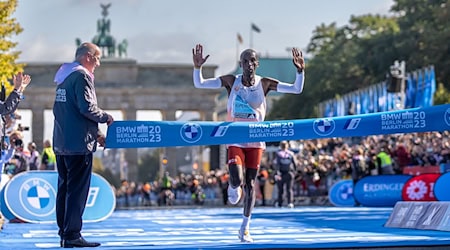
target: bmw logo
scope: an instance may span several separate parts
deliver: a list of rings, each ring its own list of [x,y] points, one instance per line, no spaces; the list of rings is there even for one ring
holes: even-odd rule
[[[351,200],[355,199],[353,197],[353,184],[351,183],[347,183],[345,184],[344,184],[340,187],[338,192],[339,194],[339,198],[344,201],[351,199]]]
[[[200,140],[202,136],[202,130],[201,126],[195,123],[186,123],[181,127],[180,132],[181,137],[185,142],[190,143],[194,143]]]
[[[52,185],[44,179],[38,178],[29,179],[22,184],[19,191],[20,192],[19,199],[22,206],[28,213],[34,216],[40,217],[44,217],[49,215],[55,211],[56,192]]]
[[[444,115],[444,119],[446,124],[449,126],[450,126],[450,108],[448,109],[447,109]]]
[[[333,133],[335,129],[335,123],[333,119],[329,118],[321,118],[323,119],[318,119],[314,121],[313,125],[313,129],[315,133],[321,136],[327,136]]]

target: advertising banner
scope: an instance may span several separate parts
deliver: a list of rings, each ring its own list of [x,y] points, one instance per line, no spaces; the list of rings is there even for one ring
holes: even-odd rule
[[[436,181],[440,176],[440,174],[422,174],[417,176],[413,177],[407,181],[403,188],[402,193],[402,197],[404,201],[436,201],[434,194],[434,186]]]
[[[299,120],[287,120],[256,122],[223,122],[193,121],[186,122],[176,121],[116,121],[108,127],[106,142],[107,148],[138,148],[206,145],[213,145],[250,142],[292,140],[339,137],[344,137],[416,132],[441,131],[450,129],[450,103],[426,108],[417,108],[386,112],[349,116]]]
[[[441,173],[441,167],[439,166],[425,166],[427,167],[421,166],[408,166],[403,169],[403,174],[414,175],[418,175],[432,173]]]
[[[336,183],[330,188],[329,193],[329,200],[334,206],[341,207],[345,207],[349,206],[351,207],[355,205],[355,200],[353,196],[353,180],[343,180]]]
[[[357,182],[354,188],[354,198],[361,204],[365,206],[374,207],[391,207],[395,206],[396,202],[402,201],[402,192],[404,184],[413,176],[405,175],[377,175],[375,176],[368,176],[363,178]]]
[[[384,227],[417,229],[426,230],[433,230],[450,231],[450,202],[419,202],[403,201],[401,202],[397,202],[388,220],[385,224]]]
[[[439,177],[436,181],[433,189],[435,198],[439,201],[450,201],[450,172],[447,172]]]
[[[34,223],[55,222],[56,218],[55,203],[56,205],[57,184],[58,174],[54,171],[29,171],[18,174],[11,179],[2,190],[0,200],[2,213],[9,220],[16,218],[26,222]],[[109,217],[115,209],[115,195],[110,185],[104,178],[97,174],[93,173],[91,180],[91,184],[85,211],[82,218],[86,222],[94,222],[103,220]]]

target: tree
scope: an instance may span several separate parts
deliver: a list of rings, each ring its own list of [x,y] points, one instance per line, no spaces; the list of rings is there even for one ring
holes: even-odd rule
[[[155,150],[149,152],[141,157],[139,162],[138,165],[138,181],[141,182],[147,182],[151,180],[156,180],[158,179],[158,175],[160,163],[159,154],[159,150]]]
[[[348,25],[337,27],[334,22],[330,25],[322,24],[315,29],[312,39],[307,48],[307,52],[313,56],[308,62],[306,69],[307,78],[304,92],[300,95],[286,95],[273,105],[274,106],[267,119],[295,119],[317,117],[318,113],[316,108],[318,103],[372,84],[383,79],[388,68],[394,59],[385,59],[394,57],[391,52],[383,54],[383,46],[386,46],[387,41],[392,39],[393,34],[399,30],[394,18],[383,17],[378,15],[365,15],[357,17],[352,16]],[[370,42],[378,40],[384,42],[380,45]],[[386,51],[395,51],[393,48]]]
[[[304,91],[301,95],[286,95],[276,102],[268,115],[268,119],[296,119],[318,117],[317,106],[320,102],[384,81],[390,65],[396,60],[405,61],[407,66],[407,72],[431,65],[435,66],[437,84],[442,83],[445,88],[450,89],[450,60],[448,56],[450,49],[448,41],[450,40],[450,0],[394,0],[394,4],[391,9],[392,16],[367,15],[357,16],[351,16],[349,24],[338,28],[335,23],[328,25],[322,24],[315,29],[311,40],[306,50],[312,56],[306,66],[307,78]],[[445,95],[441,95],[439,101],[445,100]]]
[[[450,61],[448,56],[450,52],[450,46],[448,41],[450,40],[450,0],[395,0],[391,10],[398,15],[398,21],[401,31],[396,39],[398,47],[407,64],[408,69],[412,70],[421,68],[427,65],[435,65],[436,77],[438,83],[443,83],[446,88],[450,89]]]
[[[13,50],[17,44],[17,42],[13,42],[11,39],[13,35],[17,35],[23,31],[23,29],[17,21],[16,19],[10,16],[15,12],[17,5],[17,0],[4,0],[0,2],[0,81],[4,83],[11,79],[14,74],[18,72],[23,71],[24,64],[16,64],[15,61],[19,58],[20,52]],[[11,84],[6,84],[5,87],[7,87],[7,93],[11,92],[13,87]]]
[[[450,103],[450,92],[444,87],[442,83],[438,84],[438,87],[436,91],[435,96],[434,103],[438,105],[441,104]]]

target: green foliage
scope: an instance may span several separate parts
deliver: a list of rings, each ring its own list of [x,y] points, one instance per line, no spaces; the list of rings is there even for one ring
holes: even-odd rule
[[[120,187],[121,186],[121,182],[120,177],[118,174],[114,175],[109,168],[105,168],[100,171],[101,172],[95,172],[100,175],[107,180],[110,185],[114,186],[116,189]]]
[[[151,180],[155,180],[158,179],[158,175],[160,163],[159,156],[159,150],[155,150],[151,152],[142,156],[138,164],[138,181],[141,182],[147,182]]]
[[[20,52],[13,50],[17,43],[12,41],[11,38],[13,35],[17,35],[23,31],[22,27],[19,24],[16,19],[10,16],[14,13],[17,6],[17,0],[5,0],[0,2],[0,82],[8,82],[8,79],[11,79],[14,74],[20,71],[23,71],[23,64],[16,64],[15,62],[18,58]],[[13,87],[12,85],[8,86],[9,87],[9,91],[11,91]]]
[[[439,83],[434,96],[434,101],[435,105],[450,103],[450,92],[446,89],[442,83]]]
[[[275,103],[268,116],[269,120],[282,119],[297,119],[317,117],[317,105],[321,102],[352,91],[384,81],[390,65],[396,60],[405,60],[408,72],[430,65],[434,65],[438,84],[443,82],[443,87],[450,89],[450,48],[448,42],[450,38],[450,0],[395,0],[391,10],[394,16],[367,15],[357,16],[351,16],[348,24],[342,27],[337,27],[335,23],[329,25],[321,24],[314,31],[310,42],[307,47],[307,52],[311,57],[306,66],[306,78],[304,92],[300,95],[286,95]]]

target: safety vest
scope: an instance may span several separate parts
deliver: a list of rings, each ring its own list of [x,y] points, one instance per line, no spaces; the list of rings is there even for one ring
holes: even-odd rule
[[[381,152],[376,156],[380,158],[381,162],[381,167],[391,166],[392,165],[392,161],[390,156],[384,152],[383,151]]]
[[[47,154],[48,164],[52,164],[56,163],[56,157],[54,153],[54,152],[51,147],[48,147],[43,149],[42,156],[46,154],[46,156]]]

